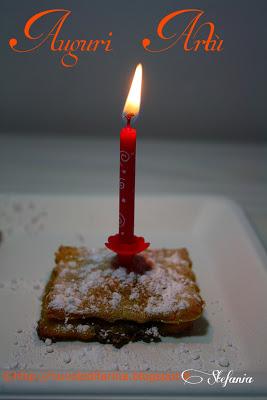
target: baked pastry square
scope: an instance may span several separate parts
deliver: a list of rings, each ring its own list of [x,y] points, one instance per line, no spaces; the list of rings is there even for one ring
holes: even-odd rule
[[[135,258],[135,263],[131,272],[118,264],[116,257],[106,249],[90,250],[83,248],[61,246],[56,254],[56,265],[47,284],[43,298],[41,316],[37,329],[39,336],[43,339],[49,337],[56,340],[78,339],[88,341],[94,340],[113,343],[119,347],[126,342],[138,340],[160,340],[159,335],[175,335],[191,326],[193,321],[199,318],[203,311],[204,303],[201,297],[192,268],[192,264],[186,249],[149,249]]]

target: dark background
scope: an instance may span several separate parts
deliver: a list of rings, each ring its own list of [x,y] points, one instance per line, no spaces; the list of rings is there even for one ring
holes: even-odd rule
[[[266,0],[244,1],[176,1],[142,0],[128,1],[124,0],[26,1],[7,1],[1,1],[0,28],[1,32],[0,77],[1,81],[0,112],[0,132],[30,132],[35,135],[53,135],[57,133],[64,135],[81,135],[102,137],[118,135],[118,129],[122,126],[121,113],[135,65],[141,61],[144,68],[144,78],[141,115],[136,125],[140,136],[144,137],[204,140],[263,141],[267,139],[267,118],[266,107],[267,59],[266,52],[267,26],[266,22],[267,4]],[[24,23],[35,13],[51,8],[64,8],[73,11],[61,30],[60,39],[106,39],[109,32],[113,32],[112,45],[113,51],[109,53],[102,52],[78,54],[80,60],[74,68],[63,68],[60,62],[62,54],[52,53],[49,49],[50,41],[33,53],[18,54],[9,49],[8,40],[13,37],[18,39],[18,47],[29,48],[23,36]],[[185,53],[180,43],[164,53],[151,54],[142,49],[141,40],[147,36],[160,48],[160,42],[156,40],[156,28],[159,21],[170,12],[185,8],[202,8],[205,12],[203,19],[215,22],[217,32],[224,40],[224,51],[220,53]],[[173,24],[170,28],[177,31],[183,26]],[[53,26],[47,17],[47,28]]]

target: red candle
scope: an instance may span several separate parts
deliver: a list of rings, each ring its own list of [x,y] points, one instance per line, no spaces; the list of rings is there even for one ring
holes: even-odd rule
[[[135,172],[136,150],[136,130],[130,127],[130,119],[129,124],[121,130],[120,137],[120,188],[119,211],[119,233],[121,241],[125,243],[132,243],[134,238],[134,213],[135,191]]]
[[[140,63],[136,68],[135,73],[129,93],[124,107],[123,114],[128,124],[121,130],[120,137],[120,190],[119,213],[119,233],[108,238],[107,247],[118,254],[121,263],[125,265],[130,264],[134,255],[146,249],[150,243],[146,243],[143,237],[134,236],[134,222],[135,200],[135,172],[136,150],[136,130],[131,127],[131,120],[138,115],[140,106],[142,77],[142,67]]]

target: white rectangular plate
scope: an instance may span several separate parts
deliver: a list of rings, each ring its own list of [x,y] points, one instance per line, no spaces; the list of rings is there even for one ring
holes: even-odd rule
[[[56,343],[51,346],[53,352],[47,352],[48,346],[38,339],[35,329],[40,310],[40,296],[53,266],[54,253],[59,245],[85,245],[89,247],[102,247],[108,235],[116,233],[117,227],[117,199],[110,196],[48,196],[26,195],[0,195],[0,228],[3,237],[0,247],[0,369],[31,370],[140,371],[181,371],[192,368],[201,371],[222,370],[225,375],[231,369],[238,375],[245,373],[257,377],[253,385],[228,385],[226,389],[217,384],[210,386],[200,384],[196,385],[171,383],[119,382],[51,382],[31,384],[25,382],[1,383],[0,396],[28,394],[74,394],[78,396],[148,394],[199,393],[204,390],[210,393],[222,390],[226,393],[263,392],[266,388],[260,378],[267,372],[267,349],[266,342],[267,320],[267,286],[266,255],[239,207],[226,198],[207,196],[180,196],[138,197],[136,204],[136,233],[144,236],[155,247],[187,247],[190,253],[202,295],[206,302],[204,318],[197,322],[192,333],[179,339],[165,338],[159,343],[131,343],[118,350],[109,345],[94,343],[70,342]]]

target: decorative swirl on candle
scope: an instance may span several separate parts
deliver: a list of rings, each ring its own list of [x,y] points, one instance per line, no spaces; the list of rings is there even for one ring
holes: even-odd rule
[[[119,215],[119,225],[120,227],[124,226],[125,222],[125,218],[121,212]]]
[[[120,158],[121,162],[128,162],[130,159],[130,155],[129,153],[125,151],[121,151],[120,154]]]
[[[120,189],[124,189],[125,187],[125,178],[120,178]]]

